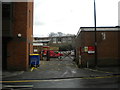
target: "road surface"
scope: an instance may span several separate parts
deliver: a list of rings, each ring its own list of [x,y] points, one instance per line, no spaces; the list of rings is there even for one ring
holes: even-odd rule
[[[119,88],[120,84],[119,80],[120,75],[112,75],[112,72],[108,72],[100,71],[92,69],[86,68],[78,68],[75,63],[72,59],[68,58],[68,61],[67,59],[63,60],[55,59],[51,59],[51,61],[41,61],[40,67],[38,68],[34,68],[27,71],[20,75],[12,77],[7,78],[3,78],[2,85],[3,83],[3,88],[12,88],[17,89],[17,88],[21,89],[32,88]]]

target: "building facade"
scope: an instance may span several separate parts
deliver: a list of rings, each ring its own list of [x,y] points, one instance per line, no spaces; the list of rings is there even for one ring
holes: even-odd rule
[[[33,38],[33,2],[2,2],[2,49],[3,47],[2,54],[2,61],[3,69],[14,70],[27,70],[29,66],[29,54],[32,53],[33,53],[33,44],[32,46]]]
[[[34,42],[37,42],[35,43],[39,42],[40,44],[40,42],[44,44],[42,45],[47,45],[45,46],[50,45],[54,45],[52,46],[56,45],[65,44],[70,44],[74,42],[75,36],[76,35],[72,35],[70,36],[63,36],[49,37],[34,37]]]
[[[76,45],[74,45],[75,43],[74,44],[75,38],[77,36],[73,35],[70,35],[72,36],[63,36],[49,37],[34,37],[33,44],[34,47],[38,46],[36,47],[40,46],[38,47],[42,46],[46,46],[55,47],[59,47],[60,49],[58,50],[65,49],[63,50],[68,49],[70,49]]]
[[[96,34],[97,38],[96,36],[97,44],[97,49],[96,56],[97,54],[97,59],[95,59],[95,31],[94,27],[81,27],[79,30],[79,31],[76,38],[76,64],[77,62],[78,66],[83,67],[96,66],[95,64],[97,64],[97,66],[114,66],[120,65],[120,61],[119,48],[119,39],[120,41],[119,35],[119,31],[120,33],[119,27],[97,27],[96,30],[97,28]]]

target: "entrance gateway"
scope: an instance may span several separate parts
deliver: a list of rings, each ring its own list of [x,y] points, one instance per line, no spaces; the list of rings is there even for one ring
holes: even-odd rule
[[[60,56],[59,59],[62,59],[60,60],[67,58],[65,59],[69,59],[74,60],[75,58],[75,51],[73,50],[69,51],[60,51],[61,54],[63,54],[63,56]]]

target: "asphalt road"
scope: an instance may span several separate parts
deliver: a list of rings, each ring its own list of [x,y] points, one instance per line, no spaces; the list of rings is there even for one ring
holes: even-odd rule
[[[3,88],[17,88],[21,89],[25,88],[119,88],[120,84],[120,78],[119,80],[120,75],[112,75],[112,73],[108,72],[104,72],[92,70],[87,68],[78,68],[74,62],[73,63],[72,59],[68,58],[68,59],[61,60],[57,59],[51,59],[51,61],[41,61],[40,67],[36,69],[36,68],[31,69],[28,71],[27,71],[20,75],[12,77],[6,78],[4,78],[2,82],[3,86]]]
[[[16,80],[16,82],[4,83],[3,87],[15,88],[15,86],[21,88],[118,88],[120,85],[120,84],[117,79],[118,78],[111,78],[95,79],[96,78],[90,79],[83,79],[77,78],[75,79],[63,79],[47,80],[28,80],[25,82],[24,82],[25,80],[19,81],[18,79],[18,83]]]

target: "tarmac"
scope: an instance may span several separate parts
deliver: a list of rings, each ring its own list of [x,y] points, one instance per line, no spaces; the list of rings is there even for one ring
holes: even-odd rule
[[[69,71],[69,70],[73,69],[72,75],[73,73],[73,77],[77,77],[80,76],[85,77],[83,76],[88,77],[87,73],[86,75],[81,73],[80,70],[83,72],[91,73],[92,72],[98,72],[100,73],[96,74],[93,73],[92,76],[96,76],[97,75],[97,76],[112,75],[117,74],[115,75],[120,75],[120,67],[116,66],[112,67],[114,66],[110,67],[111,66],[107,67],[103,67],[89,68],[80,68],[76,69],[74,66],[75,62],[71,61],[72,64],[69,64],[68,66],[72,65],[70,66],[74,68],[70,68],[68,67],[66,68],[67,67],[63,67],[68,64],[66,60],[66,62],[58,61],[60,62],[56,61],[58,62],[52,61],[41,61],[42,64],[41,67],[38,67],[38,70],[34,72],[33,70],[32,73],[33,75],[39,72],[39,75],[42,75],[42,73],[49,74],[49,70],[50,72],[53,68],[55,69],[55,71],[54,69],[55,73],[58,73],[58,74],[54,74],[57,76],[58,75],[58,77],[55,78],[61,77],[61,78],[68,77],[72,77],[72,76],[68,75],[67,76],[63,75],[60,73],[59,72],[59,70],[57,70],[58,69],[56,68],[54,68],[54,67],[56,64],[61,64],[59,67],[59,65],[57,65],[58,68],[59,69],[60,69],[64,70],[63,74],[64,73],[66,73],[65,70],[65,68]],[[8,78],[21,75],[27,72],[28,73],[30,73],[30,70],[29,72],[27,71],[2,71],[2,75],[1,73],[0,75],[4,80],[4,78]],[[59,75],[60,74],[64,77],[62,77]],[[42,78],[46,77],[43,75],[44,76],[40,78]],[[79,74],[74,74],[75,72]],[[53,78],[51,77],[47,76],[49,77],[47,78]],[[76,70],[81,69],[78,71]],[[70,73],[71,73],[71,70],[70,72],[67,73]],[[62,67],[61,65],[63,65]],[[46,72],[45,70],[46,68]],[[46,67],[47,66],[49,67]]]
[[[53,59],[49,60],[51,61],[45,61],[47,60],[40,61],[40,66],[37,68],[35,68],[33,67],[26,71],[3,71],[1,77],[2,75],[2,81],[1,81],[3,89],[4,88],[25,88],[25,89],[26,90],[26,88],[63,88],[86,88],[86,87],[90,88],[97,87],[104,88],[108,87],[110,88],[117,87],[119,86],[120,74],[119,67],[105,67],[87,68],[78,68],[76,64],[72,59],[69,58],[65,60]]]
[[[96,69],[94,68],[84,68],[84,70],[87,70],[100,72],[107,73],[112,75],[117,74],[115,75],[120,75],[120,71],[118,67],[97,67]],[[3,71],[1,77],[4,78],[12,77],[20,75],[24,73],[25,72],[27,71]],[[101,76],[100,74],[99,76]],[[103,75],[102,74],[102,76],[103,76]]]

